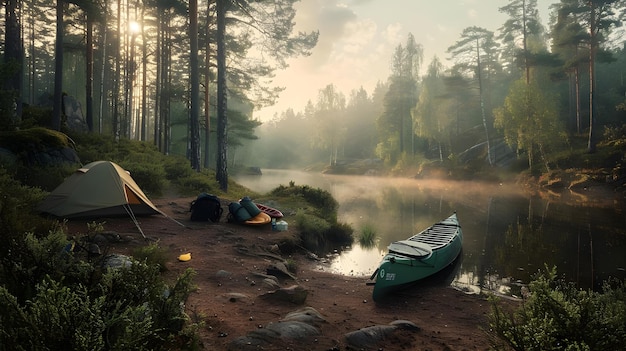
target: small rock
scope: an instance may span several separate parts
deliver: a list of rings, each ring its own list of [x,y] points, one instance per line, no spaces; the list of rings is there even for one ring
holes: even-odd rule
[[[274,291],[269,292],[262,295],[260,297],[267,300],[278,302],[288,302],[296,304],[304,304],[308,295],[308,290],[298,285],[294,285],[286,288],[281,288]]]
[[[240,293],[226,293],[228,294],[224,294],[224,295],[230,303],[231,302],[236,302],[244,299],[248,299],[249,297],[248,295]]]
[[[221,278],[225,278],[230,276],[233,274],[229,272],[224,270],[220,270],[216,272],[216,276]]]

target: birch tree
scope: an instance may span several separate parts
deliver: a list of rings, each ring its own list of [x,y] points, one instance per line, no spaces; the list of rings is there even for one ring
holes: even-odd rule
[[[489,76],[493,70],[493,65],[496,64],[494,54],[497,44],[494,40],[494,33],[480,27],[473,26],[464,29],[459,40],[447,49],[455,62],[454,69],[459,72],[463,72],[475,79],[481,108],[481,114],[487,147],[489,164],[493,165],[493,159],[490,136],[489,132],[490,128],[490,119],[488,115],[487,86]]]

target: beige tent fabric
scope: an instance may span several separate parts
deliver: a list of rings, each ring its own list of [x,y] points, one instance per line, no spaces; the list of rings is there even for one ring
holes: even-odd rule
[[[79,169],[54,190],[49,195],[39,206],[38,210],[43,213],[47,213],[62,218],[81,218],[88,217],[121,216],[129,215],[128,208],[135,216],[143,215],[162,214],[148,198],[132,178],[130,174],[118,165],[109,161],[97,161],[88,164]]]

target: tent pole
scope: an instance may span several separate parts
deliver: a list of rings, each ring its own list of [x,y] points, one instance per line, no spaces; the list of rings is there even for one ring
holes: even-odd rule
[[[137,221],[136,217],[132,211],[132,210],[128,204],[126,204],[122,206],[124,207],[124,208],[133,221],[139,231],[144,239],[147,240],[147,238],[139,225],[138,221]]]

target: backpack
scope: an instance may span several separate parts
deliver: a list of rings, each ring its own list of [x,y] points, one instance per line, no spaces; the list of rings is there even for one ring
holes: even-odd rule
[[[220,200],[217,196],[210,194],[204,193],[198,195],[196,200],[192,201],[190,209],[192,221],[204,221],[219,222],[222,215],[223,211]]]

